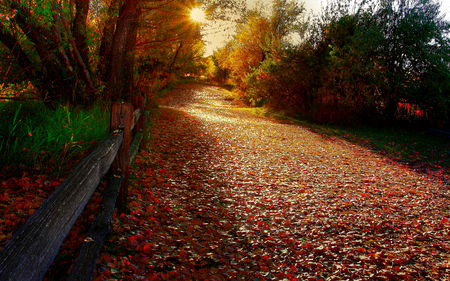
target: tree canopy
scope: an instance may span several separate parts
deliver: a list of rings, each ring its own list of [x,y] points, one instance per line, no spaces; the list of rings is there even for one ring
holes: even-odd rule
[[[229,41],[225,47],[219,50],[216,54],[222,67],[229,69],[234,82],[241,90],[246,90],[248,85],[245,81],[246,77],[252,73],[264,61],[270,56],[274,48],[280,48],[281,45],[286,43],[285,40],[288,35],[296,30],[295,28],[300,25],[299,16],[303,13],[304,9],[303,4],[299,4],[295,1],[281,0],[275,0],[268,16],[264,14],[264,7],[248,11],[242,23],[237,26],[236,35]]]
[[[416,117],[430,117],[449,118],[450,102],[450,87],[448,83],[450,72],[450,25],[440,10],[440,2],[431,0],[349,0],[345,1],[329,1],[323,10],[321,15],[303,25],[295,20],[296,16],[286,16],[290,11],[299,16],[301,9],[285,1],[275,1],[271,26],[252,36],[243,28],[238,29],[238,33],[219,54],[225,54],[223,66],[230,68],[237,86],[245,85],[248,97],[253,100],[277,102],[293,108],[297,112],[321,121],[351,123],[377,118],[386,122],[406,116],[400,116],[402,108],[414,109]],[[263,50],[271,49],[255,63],[253,59],[247,59],[245,63],[237,59],[233,52],[244,38],[258,38],[258,36],[271,40],[261,40],[255,44]],[[303,41],[297,45],[282,44],[285,32],[273,32],[281,30],[274,19],[283,20],[287,18],[289,23],[283,25],[288,32],[293,30],[292,26],[301,33]],[[246,27],[253,31],[254,21],[248,20]],[[285,9],[279,9],[280,5],[286,5]]]
[[[6,0],[0,3],[0,54],[3,58],[0,67],[3,83],[18,83],[27,81],[31,83],[41,99],[51,106],[59,102],[88,105],[100,98],[112,100],[125,99],[136,91],[138,84],[143,82],[146,75],[166,75],[172,73],[194,72],[201,69],[203,49],[200,27],[189,18],[189,11],[201,4],[209,6],[211,17],[223,17],[225,11],[239,8],[238,1],[230,0],[217,2],[211,1],[198,2],[194,0],[185,1],[177,0],[151,1],[131,0],[120,1],[114,0],[86,0],[64,1],[46,0],[40,1]]]

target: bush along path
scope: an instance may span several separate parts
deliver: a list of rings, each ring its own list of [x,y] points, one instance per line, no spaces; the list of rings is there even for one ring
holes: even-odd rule
[[[450,280],[450,252],[449,239],[450,219],[448,186],[357,146],[338,139],[326,139],[300,126],[279,123],[247,114],[237,109],[219,88],[196,85],[185,85],[175,89],[161,101],[155,120],[152,143],[135,160],[130,201],[130,214],[117,214],[111,234],[104,245],[95,276],[96,280],[118,279],[127,280],[393,280]]]

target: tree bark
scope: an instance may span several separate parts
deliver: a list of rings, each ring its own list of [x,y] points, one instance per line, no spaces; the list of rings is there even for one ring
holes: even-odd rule
[[[180,43],[178,47],[177,48],[176,52],[168,69],[169,73],[173,68],[173,67],[175,64],[178,57],[180,51],[183,46],[183,41],[180,41]]]
[[[137,23],[138,7],[141,0],[125,0],[124,4],[121,7],[115,33],[113,39],[111,54],[111,63],[107,72],[107,86],[106,90],[108,97],[112,100],[117,100],[121,95],[126,86],[125,79],[126,75],[124,70],[126,66],[126,59],[130,59],[133,54],[131,53],[132,49],[130,38],[134,35],[133,26]]]
[[[105,23],[105,26],[103,30],[100,48],[99,54],[100,56],[100,61],[98,65],[98,75],[101,77],[102,81],[106,81],[106,73],[108,68],[110,64],[110,56],[113,38],[117,21],[117,17],[114,15],[119,8],[119,0],[113,0],[108,9],[108,14],[109,16]]]
[[[87,43],[87,18],[89,10],[89,0],[75,0],[76,12],[75,17],[73,21],[73,28],[72,28],[76,46],[77,46],[78,50],[87,70],[91,73],[91,69],[89,61],[89,53]]]
[[[35,83],[43,100],[49,107],[53,107],[53,103],[57,100],[59,100],[65,96],[70,95],[71,87],[67,85],[67,72],[62,68],[57,56],[53,53],[53,49],[49,43],[52,37],[48,30],[44,29],[37,25],[33,24],[32,19],[32,14],[22,6],[14,2],[10,2],[11,8],[16,10],[17,12],[14,20],[22,30],[27,37],[34,45],[39,57],[41,65],[46,70],[42,72],[42,76],[36,79]]]
[[[29,57],[15,37],[10,34],[5,32],[6,28],[1,22],[0,24],[0,41],[9,49],[15,60],[18,64],[29,76],[34,78],[36,74],[34,69],[33,64]]]
[[[47,105],[52,108],[56,101],[68,101],[76,104],[84,101],[86,97],[84,89],[78,85],[87,85],[89,89],[94,89],[90,79],[89,72],[83,67],[83,80],[79,79],[74,70],[74,65],[83,65],[83,62],[69,30],[62,11],[57,1],[53,5],[54,21],[51,27],[47,28],[37,23],[33,14],[25,6],[13,1],[9,1],[9,8],[17,11],[12,21],[15,24],[21,29],[27,38],[31,41],[38,56],[33,64],[30,65],[36,76],[30,76],[30,80],[37,88],[41,97]],[[71,53],[69,48],[63,45],[63,37],[66,33],[69,38],[74,54]],[[61,24],[65,24],[67,33],[61,32],[60,27]],[[27,63],[23,58],[20,62],[21,66]],[[12,42],[20,42],[17,38]],[[7,48],[12,48],[8,44]],[[75,63],[72,59],[76,59]]]
[[[125,57],[124,74],[124,90],[122,94],[122,98],[126,100],[130,100],[136,90],[136,85],[134,79],[135,54],[135,48],[137,40],[137,36],[138,24],[136,19],[132,24],[130,33],[127,40]],[[136,15],[140,12],[136,11]]]
[[[74,56],[75,58],[83,78],[84,78],[85,82],[89,89],[89,90],[93,91],[94,87],[91,79],[90,72],[86,64],[86,62],[82,57],[78,49],[75,41],[72,36],[71,31],[66,20],[63,12],[60,6],[57,6],[59,10],[61,19],[65,27],[67,34],[68,32],[69,42],[71,43],[73,50]],[[88,62],[88,57],[87,60]]]

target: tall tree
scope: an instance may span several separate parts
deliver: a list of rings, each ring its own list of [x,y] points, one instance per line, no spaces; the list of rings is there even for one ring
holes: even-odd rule
[[[375,15],[376,27],[381,31],[379,44],[377,50],[380,65],[383,69],[382,81],[379,81],[379,88],[382,93],[382,99],[386,106],[386,114],[389,119],[393,118],[399,102],[408,102],[420,105],[424,109],[434,108],[442,113],[450,111],[450,93],[447,81],[450,77],[450,40],[449,36],[450,28],[450,23],[446,21],[440,11],[440,2],[429,0],[403,0],[389,1],[381,0],[381,7]]]
[[[256,12],[249,15],[246,22],[238,26],[236,35],[232,39],[226,46],[219,51],[216,55],[221,62],[221,66],[230,70],[234,83],[243,90],[245,90],[246,86],[244,81],[246,76],[252,72],[252,69],[258,67],[262,61],[266,58],[267,48],[266,40],[271,36],[271,28],[270,21]]]
[[[315,60],[313,71],[321,74],[318,78],[321,84],[319,88],[308,90],[317,93],[316,107],[325,106],[327,102],[333,101],[336,112],[342,111],[349,112],[347,106],[351,105],[354,110],[364,113],[374,113],[381,114],[384,120],[391,123],[395,117],[399,103],[410,103],[426,111],[430,114],[445,115],[449,113],[450,99],[450,87],[444,81],[450,78],[450,43],[449,38],[450,26],[441,13],[439,2],[428,0],[397,0],[393,1],[377,0],[369,1],[331,1],[320,21],[316,23],[316,30],[320,30],[307,42],[316,49],[312,54]]]
[[[88,18],[90,0],[75,0],[75,7],[76,11],[75,16],[73,22],[73,33],[77,47],[84,64],[85,64],[87,70],[90,72],[91,68],[90,66],[89,53],[87,39],[87,16]]]
[[[140,0],[125,0],[121,7],[113,39],[113,42],[111,50],[110,63],[107,73],[107,94],[110,99],[115,100],[121,97],[126,97],[132,89],[133,82],[130,78],[134,64],[134,55],[133,53],[136,42],[139,8]]]
[[[40,1],[6,0],[0,3],[0,51],[8,50],[7,56],[14,58],[14,66],[10,70],[20,69],[28,74],[22,78],[30,80],[48,105],[52,105],[55,101],[70,102],[76,104],[88,104],[90,100],[100,97],[96,93],[105,86],[105,97],[111,99],[127,98],[133,90],[135,70],[137,66],[135,62],[135,56],[145,57],[144,53],[160,53],[154,60],[165,60],[165,54],[170,54],[170,62],[161,64],[165,68],[173,70],[184,67],[192,67],[191,60],[201,62],[202,44],[199,28],[192,25],[188,19],[189,10],[200,4],[193,0],[153,0],[149,1],[133,0],[82,0],[68,1],[46,0]],[[211,8],[211,14],[219,16],[227,9],[239,6],[237,0],[216,1],[207,0],[203,3]],[[92,34],[93,30],[102,30],[100,40]],[[5,71],[7,75],[18,77],[10,71]]]

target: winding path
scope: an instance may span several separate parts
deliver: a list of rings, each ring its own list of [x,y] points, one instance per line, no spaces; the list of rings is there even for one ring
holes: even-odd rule
[[[188,280],[344,280],[409,280],[448,279],[450,275],[449,232],[449,191],[434,183],[432,179],[401,166],[368,150],[339,139],[327,139],[298,125],[286,124],[248,114],[227,97],[227,93],[219,88],[192,84],[180,86],[159,102],[152,140],[148,151],[137,157],[137,165],[133,169],[137,179],[131,198],[133,213],[140,221],[128,230],[122,246],[143,253],[136,262],[135,279]]]

